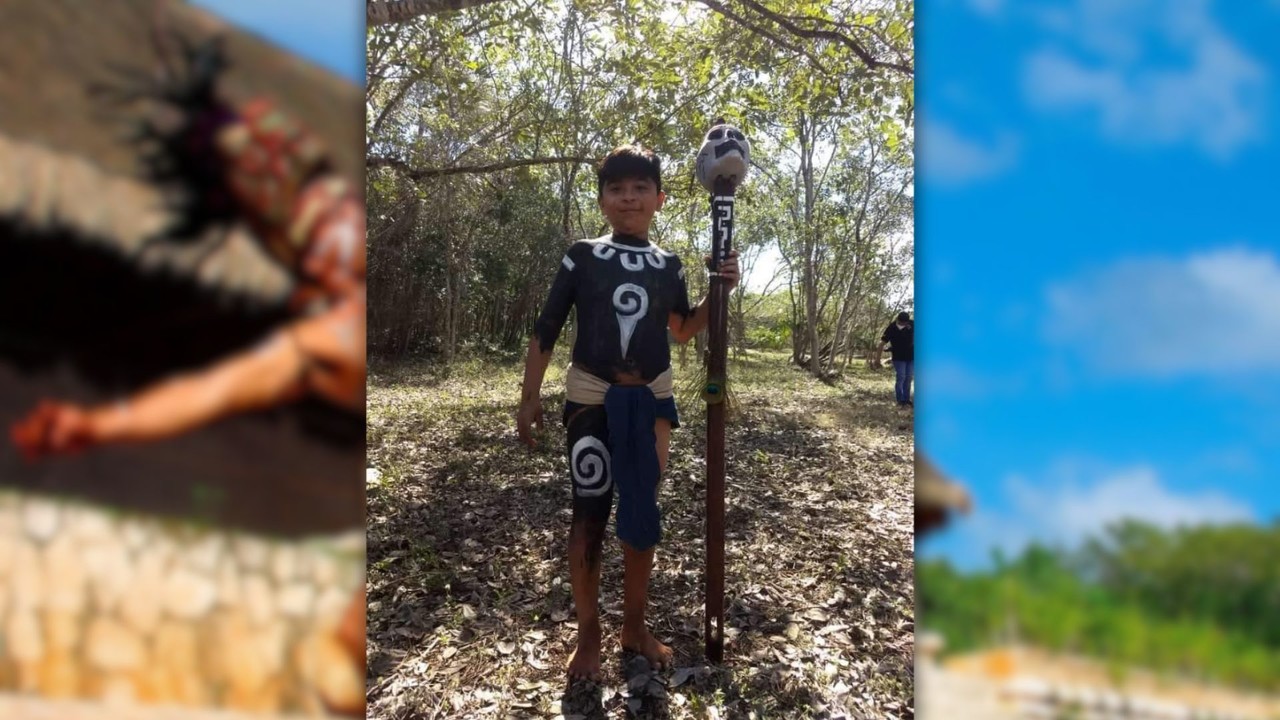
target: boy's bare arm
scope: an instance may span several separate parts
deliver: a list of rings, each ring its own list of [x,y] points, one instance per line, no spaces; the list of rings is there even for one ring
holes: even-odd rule
[[[676,341],[682,344],[687,342],[706,327],[709,321],[709,295],[704,297],[687,317],[673,312],[669,317],[668,325]],[[737,286],[740,277],[739,272],[738,251],[731,251],[720,269],[719,274],[725,279],[729,292]],[[710,255],[705,258],[710,263]]]
[[[527,350],[521,400],[522,402],[539,399],[542,382],[553,355],[552,351],[542,351],[539,339],[535,336],[531,340]]]
[[[683,344],[687,342],[707,326],[709,319],[709,297],[704,297],[689,316],[684,316],[677,313],[671,313],[669,320],[669,327],[676,342]]]
[[[146,390],[126,406],[105,409],[98,421],[98,433],[104,442],[141,441],[179,434],[232,414],[264,409],[297,399],[308,391],[342,407],[363,405],[364,345],[364,306],[362,293],[355,293],[323,313],[291,322],[273,333],[260,346],[234,355],[204,370],[178,377]],[[323,372],[306,372],[310,363],[324,368]]]
[[[551,350],[542,351],[540,339],[535,335],[531,340],[527,351],[520,405],[517,415],[517,428],[519,437],[522,442],[531,447],[535,446],[532,430],[533,425],[542,426],[542,411],[540,393],[542,383],[553,354]]]
[[[265,406],[301,391],[302,360],[294,343],[273,340],[259,349],[238,354],[204,370],[178,376],[153,385],[130,399],[119,403],[86,408],[67,403],[45,401],[12,428],[13,440],[30,460],[52,453],[77,452],[102,444],[149,441],[174,436],[239,410]]]
[[[158,382],[123,402],[87,408],[67,403],[44,402],[12,428],[13,439],[30,459],[57,452],[73,452],[108,443],[142,442],[176,436],[235,413],[261,409],[296,399],[309,390],[307,382],[302,344],[308,343],[329,350],[314,339],[322,334],[343,335],[332,327],[360,307],[337,309],[290,324],[275,332],[258,347],[237,353],[206,368]],[[351,367],[350,377],[363,374],[363,337],[355,348],[340,360],[330,353],[323,359],[331,366],[346,361]]]
[[[301,352],[296,344],[287,340],[278,330],[264,345],[228,358],[206,370],[173,378],[143,392],[127,404],[95,411],[95,434],[100,442],[124,442],[149,440],[182,433],[233,413],[264,408],[301,394],[303,387]]]

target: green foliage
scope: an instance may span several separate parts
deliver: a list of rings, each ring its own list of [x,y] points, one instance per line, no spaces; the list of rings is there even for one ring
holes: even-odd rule
[[[603,233],[591,161],[618,145],[639,141],[662,156],[668,203],[655,222],[654,239],[697,268],[710,242],[706,193],[693,181],[693,158],[711,119],[723,114],[750,135],[756,171],[739,195],[736,245],[743,251],[779,248],[786,262],[772,291],[798,280],[805,254],[818,258],[817,286],[793,297],[823,293],[820,324],[828,334],[867,335],[911,271],[899,237],[910,232],[911,205],[901,199],[911,171],[913,3],[893,1],[872,6],[850,0],[777,0],[684,3],[671,0],[509,0],[368,30],[367,147],[375,161],[368,172],[370,287],[369,351],[375,357],[454,351],[469,341],[516,349],[526,340],[567,243]],[[796,311],[785,325],[772,315],[756,323],[754,303],[741,298],[734,310],[738,341],[775,348],[794,341]],[[829,168],[816,193],[806,193],[797,159],[804,151],[797,131],[804,126],[808,145]],[[882,66],[868,68],[847,40],[860,42]],[[689,273],[694,303],[706,288],[703,274]]]
[[[992,571],[962,575],[944,561],[921,561],[916,565],[919,612],[925,624],[943,633],[950,651],[970,649],[1016,639],[1052,649],[1081,653],[1114,663],[1118,667],[1140,666],[1268,691],[1280,690],[1280,539],[1280,526],[1228,525],[1166,530],[1132,521],[1117,525],[1076,552],[1031,547],[1011,562],[1001,563]]]
[[[754,305],[755,310],[747,320],[745,331],[747,347],[755,349],[784,350],[790,348],[792,331],[789,313],[788,299],[785,292],[777,292],[759,298]],[[747,296],[748,302],[758,299],[748,292]]]

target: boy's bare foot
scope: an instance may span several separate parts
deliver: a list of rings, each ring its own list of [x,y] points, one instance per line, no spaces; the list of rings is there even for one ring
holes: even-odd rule
[[[638,653],[644,656],[655,670],[664,669],[671,667],[673,655],[672,649],[658,640],[649,631],[646,627],[642,627],[638,632],[624,629],[621,638],[622,649]]]
[[[601,629],[598,621],[587,625],[580,625],[577,646],[569,659],[568,672],[571,680],[589,680],[593,682],[599,682],[601,678]]]

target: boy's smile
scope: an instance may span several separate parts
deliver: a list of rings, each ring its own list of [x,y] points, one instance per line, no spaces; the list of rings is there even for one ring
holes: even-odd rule
[[[646,238],[653,218],[665,201],[665,194],[658,191],[655,182],[645,178],[624,178],[606,183],[603,188],[599,200],[600,209],[615,232]]]

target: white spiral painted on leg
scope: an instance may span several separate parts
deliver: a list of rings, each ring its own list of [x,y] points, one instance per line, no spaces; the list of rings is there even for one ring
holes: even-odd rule
[[[619,324],[622,356],[626,357],[630,340],[639,321],[647,312],[649,301],[646,292],[643,287],[629,283],[625,283],[617,287],[613,295],[613,303],[616,311]]]
[[[577,495],[587,497],[600,496],[610,491],[612,486],[610,465],[611,459],[606,446],[600,439],[592,436],[585,436],[577,441],[572,449],[570,462]]]

